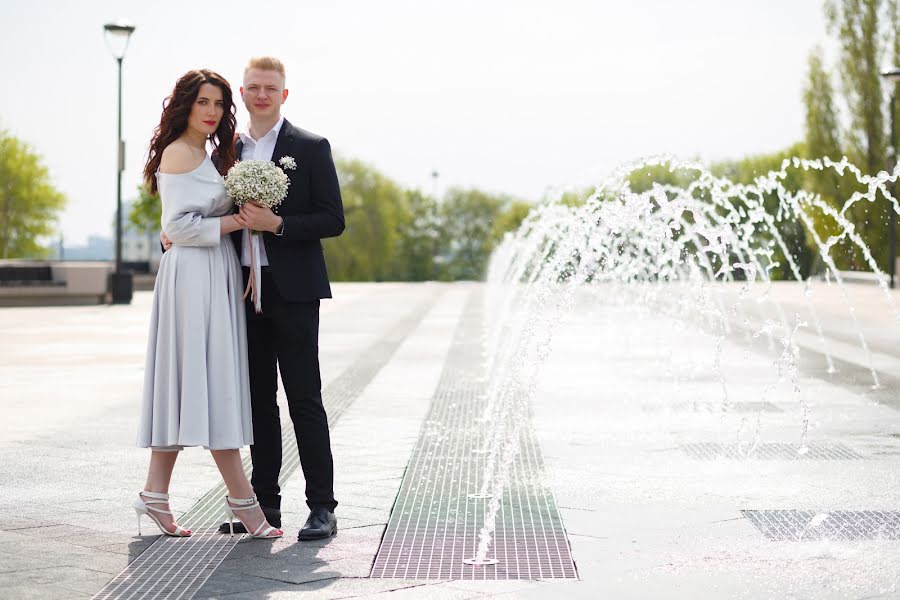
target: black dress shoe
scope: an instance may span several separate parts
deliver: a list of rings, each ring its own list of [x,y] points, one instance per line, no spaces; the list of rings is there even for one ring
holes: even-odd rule
[[[261,506],[266,519],[270,525],[277,528],[281,529],[281,513],[279,509],[263,506]],[[234,529],[234,533],[248,533],[243,523],[237,520],[233,524]],[[218,531],[220,533],[230,533],[229,524],[228,522],[224,522],[219,526]]]
[[[298,535],[298,541],[307,541],[327,538],[337,533],[337,521],[333,512],[325,507],[317,507],[312,510],[305,524],[301,529]]]

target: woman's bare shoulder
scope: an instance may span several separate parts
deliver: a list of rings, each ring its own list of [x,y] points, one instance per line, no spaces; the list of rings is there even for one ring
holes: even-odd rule
[[[161,173],[168,174],[181,174],[190,172],[194,170],[201,164],[204,159],[198,160],[197,154],[196,150],[181,140],[176,140],[170,144],[163,150],[159,168]]]

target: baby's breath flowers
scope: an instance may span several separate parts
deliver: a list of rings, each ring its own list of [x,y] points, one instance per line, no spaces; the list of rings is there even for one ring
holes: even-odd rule
[[[294,158],[290,156],[284,156],[277,162],[285,169],[290,170],[294,170],[297,166]]]
[[[225,180],[226,191],[235,204],[240,206],[248,202],[253,201],[276,212],[278,207],[286,196],[290,182],[285,172],[270,161],[258,160],[247,160],[238,162],[228,171]]]

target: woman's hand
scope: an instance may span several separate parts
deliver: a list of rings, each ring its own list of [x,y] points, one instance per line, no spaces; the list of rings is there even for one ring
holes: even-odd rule
[[[237,214],[233,215],[228,215],[220,218],[221,228],[221,235],[229,234],[245,227],[238,218]]]
[[[164,231],[161,231],[159,236],[161,244],[162,244],[164,252],[169,250],[172,246],[172,242],[166,235]]]

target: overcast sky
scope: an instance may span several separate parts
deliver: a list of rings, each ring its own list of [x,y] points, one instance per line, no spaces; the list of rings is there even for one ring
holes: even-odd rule
[[[115,204],[116,68],[103,39],[102,24],[125,17],[137,27],[124,61],[124,137],[128,146],[123,188],[126,198],[135,195],[151,132],[175,80],[188,69],[207,67],[221,72],[236,90],[250,55],[273,54],[285,61],[290,95],[283,113],[296,125],[328,137],[336,153],[365,160],[402,184],[432,191],[431,171],[440,171],[439,186],[472,186],[538,200],[551,188],[590,183],[622,163],[659,152],[713,160],[781,149],[802,137],[802,90],[809,49],[827,40],[820,0],[783,0],[405,1],[257,2],[251,2],[93,1],[1,0],[0,49],[3,88],[0,125],[28,142],[43,156],[56,185],[69,199],[61,223],[67,244],[83,242],[91,233],[108,234]],[[246,125],[246,111],[239,105],[239,127]]]

